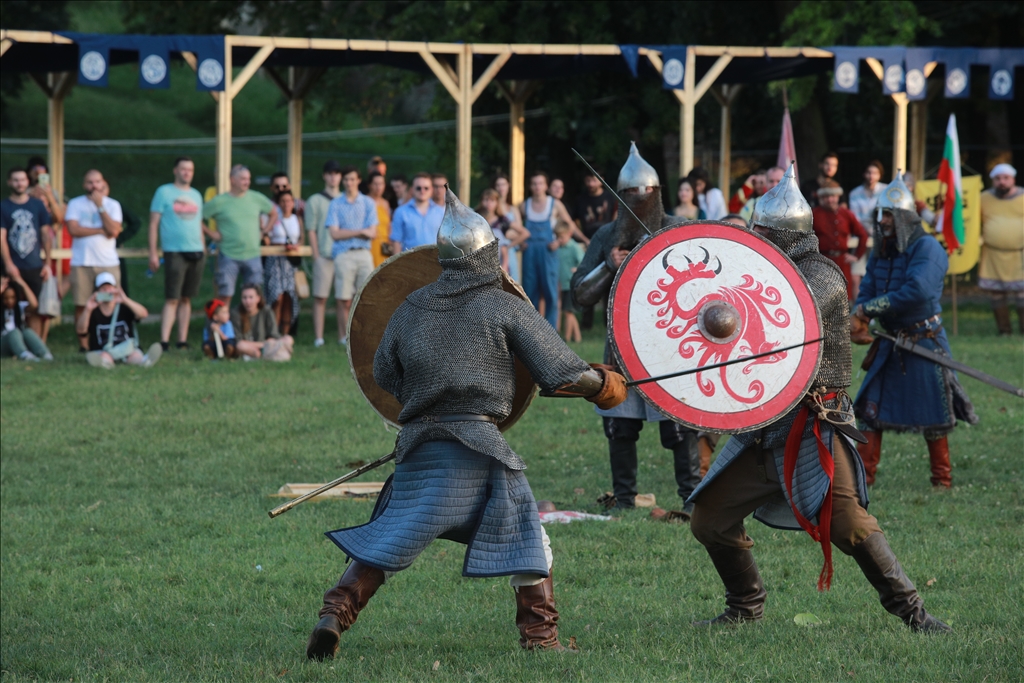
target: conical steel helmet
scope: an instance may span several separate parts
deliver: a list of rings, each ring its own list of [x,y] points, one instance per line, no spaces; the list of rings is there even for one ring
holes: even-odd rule
[[[916,213],[916,207],[913,195],[905,184],[902,171],[898,170],[895,178],[885,189],[877,201],[876,206],[877,220],[881,219],[882,211],[904,210]]]
[[[460,258],[468,255],[497,240],[494,233],[485,219],[462,203],[446,184],[445,212],[437,234],[438,257],[442,260]]]
[[[617,191],[621,192],[627,189],[650,187],[660,187],[660,180],[656,170],[645,160],[641,157],[634,142],[631,143],[629,154],[626,162],[620,171],[617,183]]]
[[[789,168],[778,185],[767,192],[756,201],[751,220],[751,226],[759,225],[768,228],[798,232],[811,232],[813,223],[811,207],[802,194],[796,180],[794,165],[792,162]]]

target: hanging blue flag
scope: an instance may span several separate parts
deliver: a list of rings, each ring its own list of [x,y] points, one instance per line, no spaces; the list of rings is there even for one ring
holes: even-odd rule
[[[949,48],[936,51],[936,60],[945,64],[945,97],[957,99],[968,98],[970,94],[970,79],[971,65],[976,60],[977,50],[970,48]]]
[[[927,79],[924,72],[927,64],[935,60],[935,48],[907,48],[905,56],[906,73],[905,78],[905,91],[909,101],[922,101],[926,99],[927,93]]]
[[[1024,49],[979,49],[977,53],[978,63],[987,64],[989,68],[989,98],[995,100],[1012,100],[1014,96],[1015,71],[1017,67],[1024,66]]]
[[[165,41],[153,35],[147,41],[139,43],[139,89],[166,89],[170,87],[169,50]]]
[[[662,52],[663,70],[662,68],[663,89],[684,89],[684,83],[685,69],[687,50],[687,46],[664,46]]]
[[[834,68],[833,90],[838,92],[855,93],[859,92],[859,85],[860,49],[835,47],[831,49],[835,57]]]
[[[900,45],[896,47],[874,48],[869,56],[876,58],[881,62],[883,68],[882,87],[883,94],[890,95],[904,91],[905,85],[905,75],[904,66],[906,49]]]
[[[79,65],[78,84],[96,87],[107,87],[110,62],[109,52],[110,48],[110,39],[106,36],[99,35],[95,36],[83,36],[76,41],[79,49]]]
[[[220,35],[212,36],[178,36],[175,45],[175,51],[186,51],[194,53],[197,59],[196,72],[197,82],[196,89],[202,91],[223,91],[225,87],[225,72],[224,63],[225,47],[224,36]]]
[[[634,44],[627,45],[619,45],[620,52],[625,60],[633,78],[637,78],[638,74],[638,62],[639,54],[638,52],[639,46]]]

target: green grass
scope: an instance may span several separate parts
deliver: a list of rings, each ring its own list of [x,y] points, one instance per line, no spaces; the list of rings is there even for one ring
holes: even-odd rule
[[[952,434],[954,490],[931,491],[924,440],[917,436],[888,435],[871,507],[930,609],[956,629],[949,637],[915,635],[883,611],[852,560],[838,553],[832,592],[815,592],[821,549],[805,535],[749,524],[769,594],[765,622],[734,630],[695,630],[688,622],[718,613],[723,589],[705,553],[685,526],[649,522],[641,511],[609,523],[582,523],[548,528],[556,556],[554,572],[563,639],[576,636],[581,655],[527,654],[518,648],[511,592],[505,579],[469,580],[460,577],[463,547],[441,540],[382,588],[344,640],[334,663],[308,664],[303,649],[323,592],[343,570],[344,557],[321,532],[366,521],[373,503],[355,500],[306,504],[273,521],[265,513],[281,500],[269,497],[282,483],[325,481],[389,450],[393,439],[357,393],[345,356],[335,346],[313,351],[307,317],[291,364],[214,363],[173,351],[153,370],[93,371],[72,349],[70,326],[56,327],[52,340],[58,361],[44,366],[2,361],[0,532],[0,666],[4,680],[181,680],[840,681],[1019,681],[1024,668],[1022,459],[1024,402],[965,378],[983,422]],[[539,398],[507,438],[530,465],[528,475],[538,499],[553,499],[563,508],[596,511],[593,501],[610,483],[600,421],[586,402]],[[987,309],[967,308],[952,348],[959,359],[1018,384],[1024,384],[1022,338],[995,339]],[[659,446],[656,428],[642,434],[640,490],[655,493],[663,506],[676,506],[669,454]],[[577,348],[585,358],[598,360],[602,341],[595,331]],[[798,627],[792,617],[808,611],[824,623]],[[156,326],[143,327],[143,343],[156,340]],[[389,467],[362,479],[383,481]]]

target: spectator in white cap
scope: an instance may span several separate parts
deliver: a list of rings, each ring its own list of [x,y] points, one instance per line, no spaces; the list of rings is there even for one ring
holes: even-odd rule
[[[1010,305],[1016,306],[1018,317],[1018,332],[1024,335],[1024,189],[1016,183],[1017,170],[1008,163],[999,163],[990,171],[992,187],[982,193],[980,202],[982,242],[979,273],[979,287],[990,292],[998,335],[1011,335],[1011,322]]]
[[[135,323],[149,315],[146,308],[128,297],[112,273],[102,272],[95,277],[94,291],[85,304],[83,312],[76,321],[76,330],[80,337],[87,339],[88,348],[86,359],[91,366],[112,369],[117,361],[132,365],[150,367],[160,359],[162,348],[160,343],[153,344],[145,355],[140,351]]]

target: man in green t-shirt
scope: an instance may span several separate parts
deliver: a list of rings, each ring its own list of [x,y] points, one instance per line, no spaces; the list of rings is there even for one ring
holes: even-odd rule
[[[216,229],[203,228],[209,238],[219,243],[219,252],[215,279],[219,297],[230,299],[234,294],[237,278],[241,271],[244,284],[254,283],[263,286],[263,273],[260,251],[261,237],[271,231],[278,217],[277,209],[267,197],[258,192],[250,191],[251,177],[250,170],[241,164],[231,168],[229,192],[218,195],[203,206],[203,220],[216,220]]]

